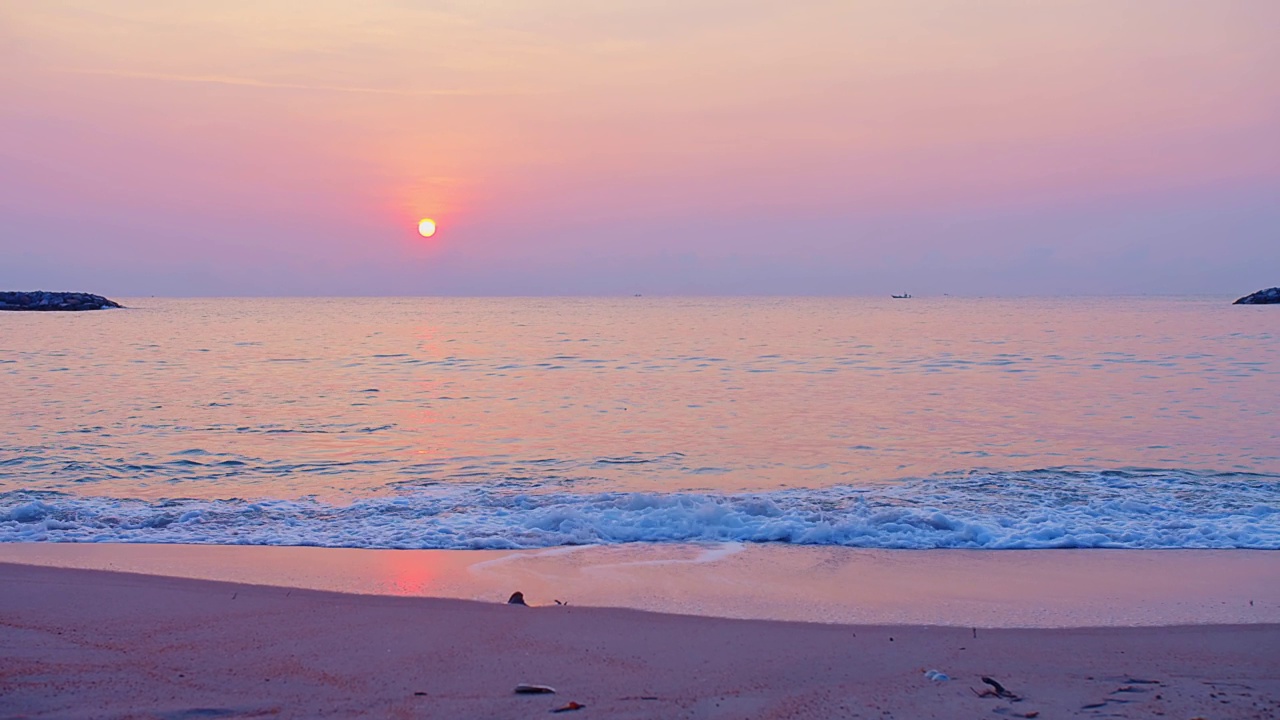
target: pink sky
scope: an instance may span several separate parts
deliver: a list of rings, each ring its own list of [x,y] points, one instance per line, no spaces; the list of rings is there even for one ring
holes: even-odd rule
[[[348,294],[809,293],[880,294],[889,290],[975,294],[1161,292],[1242,293],[1280,282],[1280,7],[1274,0],[899,0],[790,3],[750,0],[369,0],[265,0],[218,3],[190,0],[43,0],[0,7],[0,288],[80,289],[121,294]],[[430,216],[441,224],[432,241],[416,237],[417,219]]]

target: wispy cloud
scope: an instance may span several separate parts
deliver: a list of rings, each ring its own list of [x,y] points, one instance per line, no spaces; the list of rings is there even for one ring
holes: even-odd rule
[[[185,83],[208,84],[256,88],[301,90],[307,91],[402,96],[495,96],[536,94],[532,91],[513,89],[486,90],[482,89],[419,89],[387,88],[275,81],[244,77],[213,75],[190,75],[113,70],[73,69],[57,69],[59,73]]]

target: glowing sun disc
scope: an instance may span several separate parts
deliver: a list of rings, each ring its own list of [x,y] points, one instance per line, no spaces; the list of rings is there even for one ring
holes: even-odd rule
[[[432,237],[436,232],[437,226],[434,220],[428,218],[420,220],[418,227],[419,234],[423,237]]]

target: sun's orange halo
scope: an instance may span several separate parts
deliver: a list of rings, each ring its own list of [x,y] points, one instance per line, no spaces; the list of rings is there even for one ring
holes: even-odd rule
[[[431,237],[436,233],[437,227],[436,222],[429,218],[423,218],[418,225],[418,231],[421,236],[425,238]]]

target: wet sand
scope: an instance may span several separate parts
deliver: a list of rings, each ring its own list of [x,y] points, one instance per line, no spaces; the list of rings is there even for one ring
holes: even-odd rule
[[[933,718],[982,717],[1271,718],[1280,715],[1280,624],[991,630],[953,627],[844,625],[698,617],[576,606],[517,607],[494,602],[349,594],[73,569],[0,563],[0,717],[442,717],[529,718],[573,702],[586,706],[564,718]],[[981,697],[983,675],[995,679],[1021,699]],[[518,682],[555,686],[556,695],[520,696],[512,692]],[[941,683],[924,677],[933,668],[951,677]]]
[[[580,606],[619,607],[693,615],[851,624],[1009,627],[1065,627],[1280,623],[1280,552],[1239,550],[1159,550],[911,551],[777,545],[619,545],[520,551],[384,550],[241,546],[19,543],[0,545],[0,562],[106,570],[364,594],[434,597],[498,601],[519,589],[547,604],[556,598]]]

